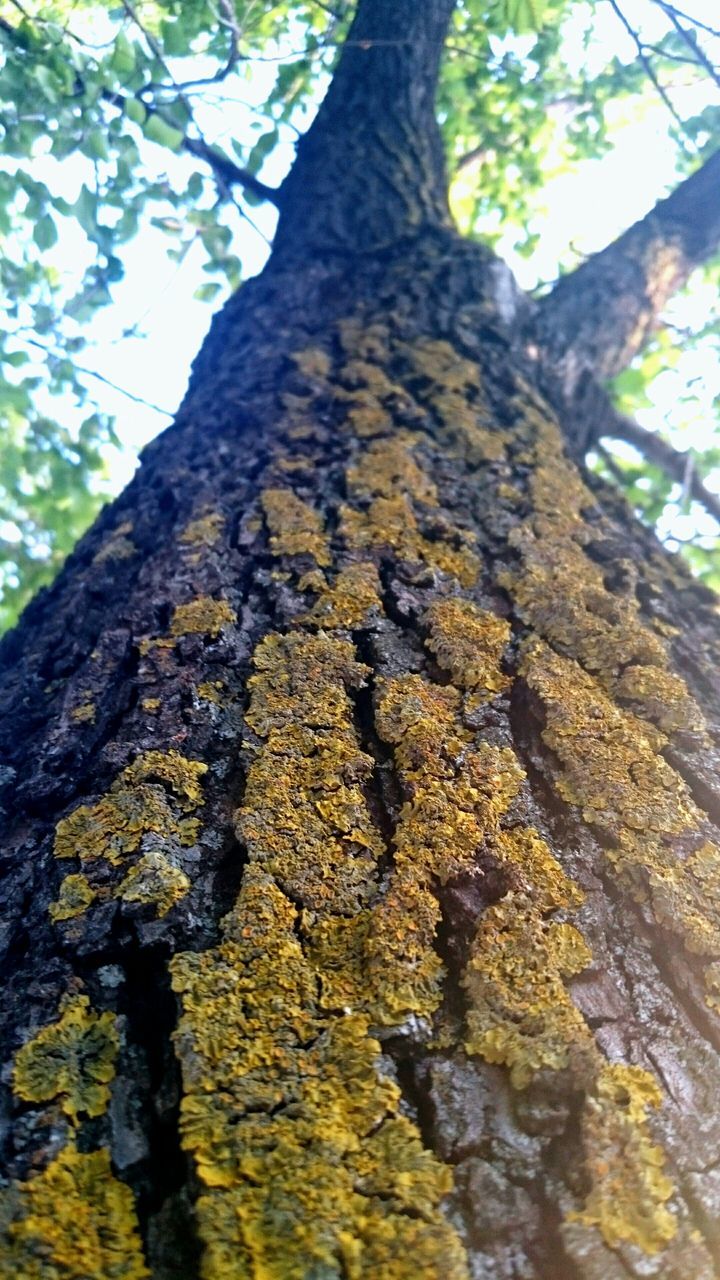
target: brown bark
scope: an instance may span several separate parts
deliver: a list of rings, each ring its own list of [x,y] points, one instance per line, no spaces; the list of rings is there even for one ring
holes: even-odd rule
[[[715,601],[657,546],[615,496],[582,477],[565,457],[551,409],[534,386],[535,368],[508,329],[500,264],[444,225],[430,139],[416,145],[402,223],[389,145],[333,161],[348,104],[338,88],[287,187],[279,251],[216,318],[176,423],[146,450],[141,469],[2,645],[5,1274],[69,1277],[82,1242],[84,1276],[705,1278],[718,1274],[717,1098],[720,1083],[714,964],[720,950],[716,844],[719,709]],[[414,75],[431,79],[446,5],[404,6]],[[372,50],[350,45],[347,85],[367,51],[369,102],[388,92],[379,27]],[[414,95],[400,58],[396,92],[427,113],[428,87]],[[368,192],[367,223],[357,208],[358,164]],[[378,5],[362,7],[357,23],[378,20]]]
[[[553,366],[568,401],[572,401],[588,376],[598,383],[621,372],[642,349],[660,322],[661,315],[671,297],[683,286],[694,269],[710,259],[720,249],[720,153],[715,153],[671,194],[609,246],[583,263],[577,270],[561,278],[553,290],[541,300],[531,327],[530,341],[539,345],[545,359]]]

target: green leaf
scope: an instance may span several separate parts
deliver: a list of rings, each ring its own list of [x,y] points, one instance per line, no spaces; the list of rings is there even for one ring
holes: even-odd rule
[[[541,30],[549,5],[547,0],[496,0],[493,6],[493,15],[499,26],[512,30],[516,34],[520,35]]]
[[[83,153],[90,158],[96,160],[105,160],[109,159],[109,152],[105,132],[98,128],[90,131],[83,140],[80,148]]]
[[[57,228],[53,217],[49,214],[44,214],[35,224],[33,231],[33,237],[38,247],[42,250],[48,250],[57,242],[58,236]]]
[[[219,283],[213,282],[209,282],[201,285],[194,292],[193,297],[197,300],[203,302],[212,301],[217,295],[221,291],[222,287]]]
[[[176,56],[188,52],[188,40],[181,21],[162,21],[161,26],[161,33],[164,49],[170,56]]]
[[[136,98],[128,98],[124,105],[124,110],[127,117],[134,123],[143,126],[147,119],[147,111],[144,105]]]
[[[110,62],[113,69],[121,76],[131,74],[135,67],[136,59],[134,46],[128,38],[124,31],[120,30],[116,38],[115,45]]]
[[[178,151],[183,141],[183,133],[168,123],[157,114],[150,114],[143,127],[144,136],[150,141],[174,151]]]

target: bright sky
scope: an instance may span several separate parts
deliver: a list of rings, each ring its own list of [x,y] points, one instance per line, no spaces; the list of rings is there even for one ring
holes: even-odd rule
[[[139,398],[173,413],[183,396],[191,363],[223,294],[212,307],[193,298],[194,291],[209,278],[202,270],[205,253],[197,242],[179,264],[168,259],[169,240],[160,230],[148,225],[121,253],[126,277],[113,288],[114,302],[93,321],[93,344],[80,361]],[[524,288],[555,277],[558,263],[570,244],[583,253],[596,251],[644,213],[673,184],[673,150],[667,139],[667,111],[658,100],[629,124],[615,111],[618,134],[614,152],[600,161],[585,161],[571,173],[559,173],[547,182],[544,214],[538,219],[539,245],[530,260],[520,259],[505,247],[505,254]],[[92,379],[87,382],[100,408],[115,415],[124,450],[111,456],[112,488],[117,492],[131,476],[139,450],[170,418]],[[262,106],[274,68],[260,63],[242,88],[246,105],[198,101],[196,116],[208,142],[249,138],[258,126],[251,107]],[[274,211],[267,205],[251,210],[257,230],[233,211],[231,221],[235,231],[234,250],[243,262],[245,278],[262,269],[274,225]],[[698,400],[695,430],[682,436],[682,447],[704,447],[711,402],[720,392],[720,375],[714,363],[699,351],[690,370]],[[85,177],[87,161],[80,157],[59,162],[47,157],[38,163],[37,175],[56,192],[74,201]],[[607,5],[599,10],[589,56],[604,65],[610,50],[629,60],[635,52]],[[683,367],[658,379],[655,408],[639,416],[645,426],[656,427],[663,420],[672,424],[679,379],[689,376]],[[188,180],[196,162],[146,143],[147,162],[168,173],[174,185]],[[64,233],[53,253],[58,265],[81,263],[89,252],[78,227]],[[293,158],[291,131],[262,171],[263,180],[275,185]],[[716,301],[702,292],[695,300],[683,304],[682,323],[706,314]],[[568,61],[582,58],[582,21],[578,22],[567,44]],[[625,10],[631,21],[649,12],[646,0],[626,0]],[[705,0],[708,22],[717,15],[717,0]],[[693,10],[702,20],[704,7],[698,0]],[[122,336],[131,330],[142,336]]]

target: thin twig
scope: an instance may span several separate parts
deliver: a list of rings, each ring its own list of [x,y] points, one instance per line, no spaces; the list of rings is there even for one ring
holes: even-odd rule
[[[182,149],[199,159],[204,160],[212,169],[216,176],[229,186],[239,185],[252,192],[261,198],[277,205],[279,196],[278,189],[268,186],[244,168],[237,165],[223,154],[217,151],[202,139],[196,140],[185,136],[182,143]]]
[[[621,414],[616,414],[603,421],[601,435],[606,438],[621,440],[635,447],[645,459],[657,465],[672,479],[720,523],[720,496],[709,491],[698,473],[690,453],[677,450],[658,434],[647,430],[631,419]],[[600,449],[600,442],[593,442],[592,447]]]
[[[682,144],[688,152],[695,149],[687,135],[684,122],[676,110],[673,103],[659,79],[647,55],[643,44],[638,34],[624,15],[616,0],[607,0],[626,31],[630,36],[636,47],[639,59],[647,74],[667,109],[670,113],[681,131]]]
[[[716,38],[720,38],[720,31],[711,27],[695,17],[667,2],[667,0],[654,0],[654,3],[669,15],[673,14],[690,22],[692,25]]]
[[[716,69],[699,44],[693,39],[691,34],[681,23],[675,13],[670,10],[668,15],[675,30],[686,45],[695,55],[696,65],[702,65],[716,85],[720,88],[720,76]]]
[[[80,365],[73,361],[73,370],[81,374],[94,378],[129,399],[173,420],[175,414],[131,392],[117,384],[102,374],[92,369]],[[35,339],[28,338],[24,340],[30,345],[42,351],[48,360],[60,360],[64,358],[61,354],[51,350]]]

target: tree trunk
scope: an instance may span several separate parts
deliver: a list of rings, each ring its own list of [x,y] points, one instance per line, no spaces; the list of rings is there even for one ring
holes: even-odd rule
[[[1,1276],[329,1280],[492,1277],[697,1280],[718,1275],[720,919],[717,832],[715,601],[636,522],[621,501],[571,463],[523,333],[525,310],[503,265],[448,226],[431,96],[449,0],[366,0],[328,97],[282,193],[277,249],[262,276],[246,285],[215,320],[176,423],[149,447],[135,480],[82,541],[55,585],[36,599],[2,647],[3,959],[4,1198]]]

